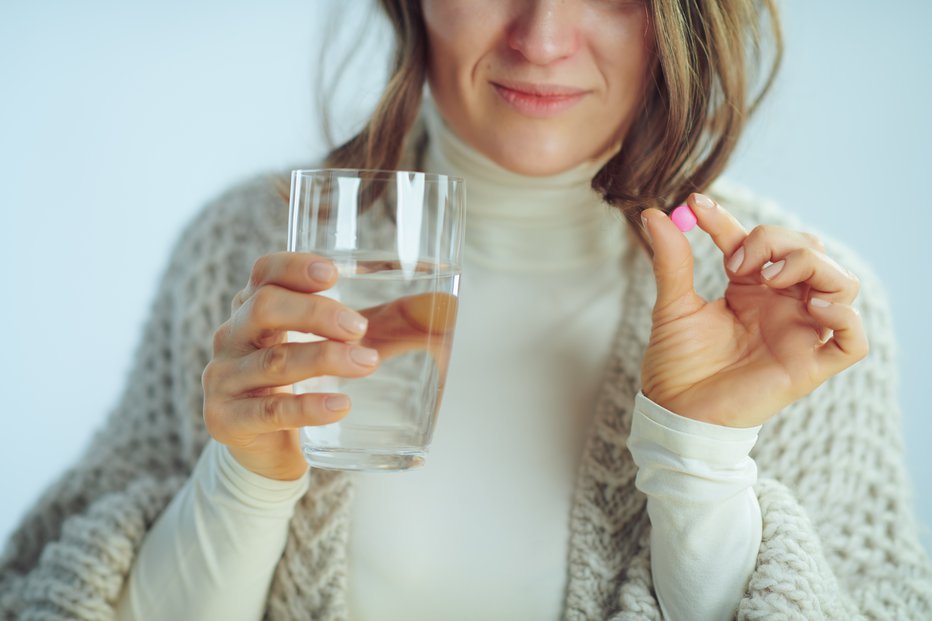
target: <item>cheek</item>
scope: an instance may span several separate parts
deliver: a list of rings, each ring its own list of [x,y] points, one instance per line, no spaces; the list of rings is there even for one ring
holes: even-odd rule
[[[456,66],[468,66],[476,61],[488,47],[489,31],[489,21],[487,17],[492,9],[484,6],[491,0],[424,0],[423,5],[423,16],[431,50],[430,57],[434,60],[440,60],[442,64]]]
[[[592,38],[594,55],[605,85],[605,113],[616,116],[615,125],[623,127],[632,119],[647,90],[654,61],[654,40],[645,11],[635,19],[630,18],[616,24],[610,37],[603,28]]]
[[[430,42],[447,42],[455,39],[457,30],[462,18],[465,7],[463,2],[436,0],[423,0],[422,5],[423,18]]]
[[[424,24],[427,30],[427,39],[430,45],[432,57],[442,54],[447,60],[461,64],[469,62],[469,56],[475,54],[475,50],[481,46],[483,38],[482,20],[476,17],[482,14],[477,11],[476,3],[462,0],[427,0],[423,3],[424,15]]]

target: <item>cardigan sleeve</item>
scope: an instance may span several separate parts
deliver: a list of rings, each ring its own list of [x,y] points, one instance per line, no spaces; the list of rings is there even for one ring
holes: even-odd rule
[[[225,446],[211,440],[207,444],[191,476],[146,535],[117,605],[117,619],[130,621],[195,618],[200,621],[219,620],[256,620],[262,618],[270,582],[285,545],[290,521],[296,503],[308,489],[309,475],[290,481],[273,480],[251,472],[236,462]]]
[[[268,203],[269,183],[249,181],[226,192],[199,212],[177,241],[159,284],[122,393],[115,407],[88,443],[80,458],[47,488],[22,518],[5,544],[0,561],[0,619],[86,620],[113,619],[113,609],[144,535],[187,478],[207,438],[202,419],[201,373],[210,356],[213,330],[228,316],[230,299],[248,272],[249,259],[259,251],[242,204]]]
[[[862,317],[871,344],[868,357],[839,374],[765,424],[753,452],[761,473],[756,489],[762,513],[762,540],[755,568],[738,611],[738,619],[932,619],[932,568],[919,540],[904,455],[898,398],[895,341],[889,306],[882,284],[854,253],[824,237],[826,252],[861,279],[861,293],[854,305]]]

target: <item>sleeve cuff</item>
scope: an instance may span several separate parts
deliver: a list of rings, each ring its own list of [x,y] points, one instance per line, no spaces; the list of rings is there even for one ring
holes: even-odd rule
[[[309,486],[309,473],[293,481],[284,481],[267,478],[245,468],[231,455],[227,447],[211,439],[205,449],[204,459],[208,462],[208,471],[213,471],[217,483],[244,508],[271,513],[283,511],[290,515],[296,503],[306,492]],[[199,474],[196,468],[195,477]]]
[[[652,401],[639,391],[635,398],[634,412],[631,435],[646,439],[683,458],[700,460],[711,465],[720,466],[732,465],[747,457],[757,440],[761,426],[742,428],[722,426],[686,418],[670,411]]]

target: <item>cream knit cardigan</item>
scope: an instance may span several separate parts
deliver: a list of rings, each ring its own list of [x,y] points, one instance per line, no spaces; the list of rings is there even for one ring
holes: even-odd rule
[[[212,331],[228,318],[231,298],[246,282],[256,257],[284,247],[288,208],[272,189],[276,175],[263,175],[235,187],[205,207],[183,232],[162,278],[123,395],[78,462],[45,490],[10,538],[0,558],[0,620],[112,619],[112,610],[145,533],[187,477],[208,437],[202,421],[201,373],[211,356]],[[871,341],[870,355],[765,423],[752,454],[761,472],[756,489],[762,511],[763,535],[758,560],[736,615],[741,619],[932,619],[932,571],[917,536],[904,460],[897,397],[894,338],[888,305],[881,283],[851,251],[822,234],[828,254],[862,278],[862,290],[856,302]],[[644,497],[634,486],[636,467],[625,445],[656,291],[649,257],[633,242],[622,259],[626,281],[623,318],[617,329],[591,433],[578,472],[571,517],[564,618],[568,620],[661,619],[651,580],[648,519]],[[309,491],[297,506],[268,597],[267,620],[346,619],[347,542],[354,475],[314,469]],[[712,193],[749,229],[764,222],[803,229],[793,216],[719,183]],[[726,283],[722,257],[707,235],[692,235],[697,292],[709,299],[721,296]],[[420,151],[411,149],[402,167],[414,166]]]

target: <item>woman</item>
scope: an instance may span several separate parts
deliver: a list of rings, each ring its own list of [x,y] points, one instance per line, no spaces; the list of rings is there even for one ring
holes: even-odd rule
[[[463,173],[469,185],[469,219],[457,343],[434,447],[426,469],[387,479],[308,469],[297,447],[296,427],[335,421],[349,411],[336,395],[292,396],[278,389],[311,374],[366,375],[378,367],[378,353],[351,344],[367,329],[363,317],[315,295],[335,282],[328,263],[310,254],[281,254],[285,215],[275,175],[235,188],[207,207],[181,239],[166,275],[125,398],[78,465],[47,491],[13,536],[1,565],[4,618],[314,618],[683,618],[927,618],[932,616],[932,570],[917,541],[900,450],[886,303],[874,278],[846,248],[797,230],[791,217],[718,183],[708,187],[721,171],[756,100],[751,90],[766,15],[780,44],[772,5],[730,0],[702,3],[571,0],[383,0],[399,39],[395,70],[368,128],[329,155],[328,165]],[[687,239],[665,215],[686,198],[704,234]],[[315,332],[328,341],[285,347],[282,334],[289,329]]]

